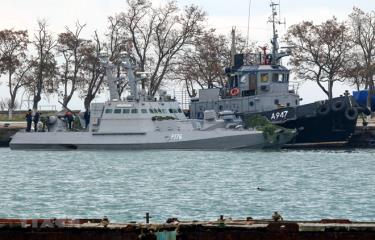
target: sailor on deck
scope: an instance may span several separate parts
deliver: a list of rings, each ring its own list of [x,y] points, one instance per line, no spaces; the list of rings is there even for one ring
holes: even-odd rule
[[[40,118],[41,113],[40,113],[37,111],[36,110],[34,117],[33,116],[34,127],[34,131],[37,132],[38,130],[38,125]]]
[[[275,211],[272,216],[272,219],[277,222],[278,221],[283,221],[283,219],[281,215],[276,211]]]
[[[29,132],[31,131],[32,119],[32,112],[30,108],[25,116],[25,119],[27,123],[26,131]]]

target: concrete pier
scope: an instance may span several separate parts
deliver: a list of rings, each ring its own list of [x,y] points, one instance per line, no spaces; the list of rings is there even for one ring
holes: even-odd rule
[[[15,134],[18,131],[25,128],[24,124],[12,123],[1,122],[0,125],[0,147],[8,147],[11,139],[11,136]]]
[[[152,239],[185,240],[214,240],[218,239],[239,240],[251,239],[258,240],[292,239],[295,240],[326,240],[330,239],[354,240],[375,239],[375,222],[354,222],[344,219],[324,219],[320,221],[287,221],[277,222],[269,220],[233,220],[219,219],[215,221],[209,221],[201,222],[197,221],[185,222],[176,221],[164,224],[127,223],[123,224],[115,224],[97,219],[74,220],[60,219],[50,219],[10,220],[2,219],[0,222],[0,239],[25,240],[31,240],[35,239],[42,240],[80,240],[84,239],[101,240],[121,239],[126,240]]]

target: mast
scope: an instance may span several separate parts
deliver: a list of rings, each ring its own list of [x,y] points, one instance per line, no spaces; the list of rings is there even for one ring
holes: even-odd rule
[[[281,24],[285,24],[285,20],[284,22],[281,22],[279,18],[277,16],[277,7],[281,8],[280,7],[279,4],[277,4],[272,1],[271,2],[270,6],[272,10],[272,14],[268,22],[272,23],[273,31],[273,36],[271,40],[272,48],[272,59],[271,64],[274,65],[278,65],[281,57],[285,56],[285,54],[279,52],[278,33],[276,28],[276,24],[281,25]]]
[[[134,66],[131,62],[130,56],[126,54],[125,53],[122,57],[122,65],[126,70],[130,88],[130,94],[135,100],[139,100],[139,96],[137,84],[138,80],[135,75],[134,70],[135,67]]]
[[[101,65],[105,68],[106,72],[106,79],[107,81],[110,94],[110,99],[111,101],[120,99],[120,97],[117,90],[117,81],[121,80],[121,77],[120,79],[113,77],[113,69],[117,68],[117,66],[111,62],[109,61],[109,57],[107,51],[102,51],[99,56]],[[130,55],[124,52],[125,53],[121,53],[121,66],[125,68],[127,72],[127,77],[129,82],[130,90],[130,94],[133,98],[135,100],[139,100],[139,97],[137,83],[137,79],[134,72],[134,68],[135,68],[131,61]]]
[[[231,35],[232,35],[231,51],[231,54],[232,66],[235,66],[235,62],[236,48],[236,31],[235,27],[232,27]]]

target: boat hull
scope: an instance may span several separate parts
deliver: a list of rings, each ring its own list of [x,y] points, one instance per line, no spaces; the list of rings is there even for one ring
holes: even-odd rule
[[[110,134],[96,135],[90,132],[67,132],[45,133],[32,133],[20,132],[13,136],[10,146],[11,150],[151,150],[160,149],[183,150],[221,150],[266,148],[279,147],[294,138],[294,134],[288,134],[280,133],[276,141],[272,142],[265,140],[262,132],[256,131],[236,131],[224,130],[222,131],[204,131],[181,133],[182,132],[161,134],[156,133],[138,134],[130,134],[119,135],[118,133]]]
[[[355,130],[357,122],[358,115],[366,110],[360,106],[350,97],[338,97],[340,98],[335,98],[330,101],[325,101],[302,105],[296,107],[282,108],[271,111],[255,113],[248,113],[243,115],[244,120],[246,123],[251,116],[258,114],[265,116],[273,123],[286,128],[293,129],[298,129],[299,133],[293,140],[292,143],[307,143],[330,142],[334,142],[349,141]],[[349,110],[354,108],[357,109],[357,115],[353,115],[348,118],[347,114]],[[336,107],[338,102],[344,103],[344,106],[339,109]],[[321,110],[322,106],[328,107],[328,110]]]

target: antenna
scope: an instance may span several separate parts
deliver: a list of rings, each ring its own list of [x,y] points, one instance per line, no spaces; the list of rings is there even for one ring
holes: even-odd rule
[[[232,61],[232,66],[236,65],[235,64],[235,60],[236,48],[236,28],[234,27],[232,27],[231,35],[232,35],[231,53]]]
[[[250,22],[251,10],[251,6],[252,0],[249,0],[248,16],[248,19],[247,32],[246,47],[248,47],[249,42],[250,26]]]

